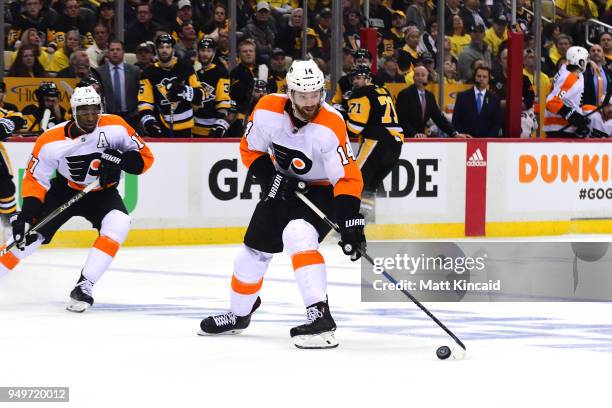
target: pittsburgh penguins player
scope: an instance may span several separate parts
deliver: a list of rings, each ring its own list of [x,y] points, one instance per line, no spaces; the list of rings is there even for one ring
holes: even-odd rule
[[[74,120],[67,121],[48,130],[38,137],[32,151],[22,184],[23,202],[21,212],[12,217],[12,238],[8,244],[16,240],[18,244],[0,258],[0,277],[16,267],[20,261],[34,252],[40,245],[49,243],[58,229],[72,217],[81,216],[88,220],[100,233],[89,253],[76,285],[70,294],[70,302],[66,309],[73,312],[82,312],[93,305],[93,286],[106,271],[127,235],[130,228],[130,217],[116,188],[123,171],[133,174],[142,174],[153,164],[153,154],[136,133],[120,116],[101,114],[100,97],[93,87],[75,88],[70,101]],[[82,199],[66,209],[35,232],[30,232],[32,226],[62,205],[98,178],[101,187],[85,195]]]
[[[203,95],[202,106],[195,111],[195,126],[193,130],[193,135],[199,137],[223,137],[229,128],[229,124],[226,120],[227,112],[230,107],[229,82],[229,74],[223,65],[216,64],[214,61],[215,53],[215,44],[212,38],[205,37],[198,43],[198,58],[203,67],[197,73],[197,77],[202,86],[204,97]]]
[[[158,59],[156,63],[145,69],[141,76],[139,93],[138,97],[140,120],[147,135],[154,137],[191,137],[191,130],[194,125],[194,115],[192,106],[200,106],[204,97],[204,93],[192,67],[179,62],[174,55],[175,41],[170,34],[161,34],[155,41]]]
[[[9,111],[0,107],[0,222],[4,229],[5,241],[10,235],[11,231],[10,222],[10,217],[16,212],[16,188],[13,179],[13,172],[10,160],[7,152],[2,142],[6,141],[16,130],[20,130],[26,122],[21,112]]]
[[[375,192],[384,179],[391,171],[398,161],[404,137],[403,130],[399,124],[393,99],[388,90],[371,83],[371,72],[368,65],[356,65],[351,73],[353,88],[347,102],[348,110],[347,128],[351,136],[359,138],[360,143],[356,161],[362,173],[364,184],[364,188],[362,200],[362,212],[368,217],[368,221],[374,220]]]
[[[331,348],[339,345],[334,335],[336,325],[330,312],[327,293],[326,267],[318,245],[331,229],[295,195],[300,180],[308,185],[307,196],[341,227],[341,246],[345,254],[357,261],[365,247],[364,218],[359,212],[362,183],[361,175],[353,157],[342,116],[325,102],[324,75],[313,60],[293,61],[287,76],[287,94],[270,94],[261,98],[250,115],[240,146],[242,161],[267,188],[252,217],[244,239],[244,244],[235,259],[231,283],[230,312],[208,317],[201,322],[201,334],[236,334],[248,327],[252,314],[261,304],[259,293],[263,283],[263,277],[274,254],[285,251],[291,259],[295,276],[306,310],[307,322],[290,330],[290,335],[297,348]]]

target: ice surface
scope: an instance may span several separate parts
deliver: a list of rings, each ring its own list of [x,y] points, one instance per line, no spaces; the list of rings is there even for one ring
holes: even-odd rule
[[[97,407],[401,407],[609,407],[609,370],[612,365],[612,305],[607,303],[443,303],[426,305],[466,343],[469,353],[464,361],[439,361],[434,354],[438,346],[451,343],[445,334],[411,303],[361,304],[359,264],[351,264],[334,244],[325,244],[322,249],[328,268],[330,306],[337,323],[340,348],[329,350],[298,350],[290,343],[289,328],[304,321],[304,309],[287,255],[278,254],[264,280],[261,307],[254,316],[251,326],[239,336],[200,337],[196,335],[202,317],[227,309],[232,262],[238,246],[124,248],[94,290],[95,306],[83,315],[63,310],[87,254],[85,249],[41,250],[0,281],[0,386],[70,386],[70,403],[48,406]]]

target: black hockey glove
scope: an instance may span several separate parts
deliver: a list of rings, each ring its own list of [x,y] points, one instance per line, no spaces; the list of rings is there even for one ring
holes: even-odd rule
[[[0,118],[0,141],[4,141],[10,137],[13,133],[15,129],[15,125],[13,121],[11,119],[5,118]]]
[[[147,135],[151,137],[163,137],[164,133],[161,127],[155,118],[151,115],[147,115],[142,118],[142,125]]]
[[[100,185],[103,187],[118,183],[120,179],[122,168],[122,153],[117,150],[111,149],[107,149],[102,153],[99,171],[99,177]]]
[[[168,100],[172,102],[177,102],[182,101],[189,102],[193,101],[194,97],[194,89],[190,86],[186,85],[182,85],[175,81],[172,81],[166,85],[167,95]]]
[[[36,220],[42,211],[42,202],[38,199],[34,197],[25,197],[23,200],[22,208],[21,212],[18,212],[11,216],[10,221],[12,228],[13,240],[18,243],[16,248],[22,250],[27,246],[31,244],[37,240],[38,233],[28,234],[28,232],[37,221]]]
[[[214,124],[210,131],[209,136],[212,137],[223,137],[227,130],[228,130],[229,126],[228,122],[223,119],[217,119]]]
[[[563,105],[563,107],[557,112],[562,116],[572,125],[582,132],[586,129],[588,132],[588,127],[590,120],[575,110]],[[576,133],[579,134],[579,132]]]
[[[344,254],[350,256],[351,261],[357,261],[361,256],[361,251],[365,251],[367,246],[364,232],[365,222],[363,215],[359,214],[352,218],[343,220],[339,225],[341,238],[340,242],[337,244],[341,247]]]
[[[285,201],[295,197],[295,192],[299,191],[303,193],[307,190],[307,186],[305,182],[299,180],[293,177],[277,172],[273,178],[266,191],[264,202],[272,202]]]

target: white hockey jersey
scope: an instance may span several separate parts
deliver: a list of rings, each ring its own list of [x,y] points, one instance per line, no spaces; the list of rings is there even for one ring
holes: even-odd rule
[[[143,159],[144,165],[142,172],[146,171],[153,163],[153,155],[142,139],[136,133],[122,118],[116,115],[101,115],[96,129],[91,133],[75,137],[74,121],[64,122],[44,132],[37,140],[34,146],[23,182],[22,193],[23,197],[35,197],[43,202],[55,172],[66,178],[70,187],[76,190],[80,190],[97,179],[101,153],[108,148],[118,150],[122,152],[137,150]]]
[[[558,113],[563,106],[567,106],[582,114],[581,101],[584,89],[584,79],[582,73],[573,73],[567,70],[566,65],[562,65],[558,72],[553,79],[553,89],[546,99],[546,108],[544,116],[544,125],[543,130],[546,132],[559,131],[570,123]],[[576,130],[575,126],[570,126],[563,131],[570,133]]]
[[[242,161],[248,167],[258,158],[267,153],[273,157],[276,170],[313,184],[333,184],[335,196],[343,194],[350,195],[360,198],[363,185],[361,173],[356,164],[347,134],[346,125],[341,115],[327,103],[323,103],[316,117],[303,127],[299,128],[295,127],[289,114],[285,109],[288,99],[287,95],[273,94],[262,97],[250,115],[240,147]]]

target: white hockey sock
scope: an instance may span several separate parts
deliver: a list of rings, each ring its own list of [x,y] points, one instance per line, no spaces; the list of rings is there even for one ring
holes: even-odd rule
[[[0,258],[0,277],[6,274],[17,266],[20,261],[30,255],[41,245],[44,240],[41,236],[38,236],[38,239],[34,242],[27,246],[22,250],[20,250],[14,247],[8,252]],[[7,244],[0,246],[0,250],[5,248]],[[9,244],[13,242],[12,238],[8,243]]]
[[[99,236],[96,240],[88,255],[85,265],[82,272],[83,276],[93,284],[95,284],[103,274],[107,270],[120,246],[120,244],[107,236]]]
[[[251,313],[252,308],[256,300],[263,283],[263,278],[273,254],[256,250],[244,245],[238,254],[234,261],[234,272],[231,283],[230,310],[237,316],[245,316]]]
[[[326,288],[327,284],[326,269],[322,255],[316,250],[311,250],[296,253],[292,257],[292,261],[295,273],[296,281],[304,302],[304,306],[309,306],[315,303],[326,300]]]

